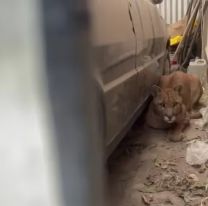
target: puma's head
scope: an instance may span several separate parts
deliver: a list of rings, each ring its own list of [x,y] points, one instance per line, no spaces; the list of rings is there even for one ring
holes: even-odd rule
[[[162,89],[158,86],[154,85],[152,88],[152,92],[154,109],[155,112],[162,117],[165,122],[171,124],[175,122],[176,121],[176,117],[182,112],[182,104],[183,104],[181,95],[182,87],[181,85],[177,86],[174,88],[173,89],[171,88]]]

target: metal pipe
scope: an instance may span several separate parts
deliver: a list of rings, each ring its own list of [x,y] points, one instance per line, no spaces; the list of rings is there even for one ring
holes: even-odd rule
[[[197,35],[201,26],[200,23],[199,24],[198,22],[197,28],[195,28],[195,30],[193,34],[192,38],[190,42],[189,48],[187,50],[186,55],[187,56],[183,57],[183,61],[181,65],[183,69],[184,66],[187,62],[193,47],[194,43],[196,40]],[[199,20],[199,23],[201,21],[201,16],[203,15],[200,15]]]
[[[194,9],[193,10],[193,11],[189,20],[188,21],[186,28],[184,32],[182,41],[180,42],[174,54],[174,57],[172,58],[176,58],[176,57],[180,51],[182,47],[184,44],[184,42],[188,33],[193,26],[193,22],[198,11],[200,5],[200,1],[198,1]]]

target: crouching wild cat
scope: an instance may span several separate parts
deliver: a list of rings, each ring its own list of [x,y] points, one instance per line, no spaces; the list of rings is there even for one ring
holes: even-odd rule
[[[153,101],[151,102],[147,113],[146,120],[147,125],[153,128],[158,129],[171,129],[168,135],[172,141],[180,141],[183,137],[183,133],[184,129],[188,126],[191,118],[200,118],[201,114],[198,112],[193,112],[193,108],[195,104],[197,104],[203,92],[201,83],[199,79],[195,75],[189,74],[184,73],[180,71],[177,71],[171,74],[162,76],[158,86],[154,85],[152,88]]]

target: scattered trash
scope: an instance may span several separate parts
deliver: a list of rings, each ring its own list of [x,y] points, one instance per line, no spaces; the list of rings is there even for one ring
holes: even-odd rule
[[[208,107],[204,107],[206,108],[202,108],[200,111],[200,112],[202,115],[202,119],[195,120],[194,123],[194,124],[200,128],[201,129],[205,129],[208,125]]]
[[[188,174],[188,178],[194,182],[198,182],[199,181],[198,177],[194,174],[190,174],[189,176]]]
[[[184,189],[184,191],[188,189],[187,188],[191,187],[189,186],[196,183],[197,177],[193,177],[193,173],[191,176],[183,175],[183,176],[176,171],[174,169],[173,171],[169,171],[155,175],[150,175],[145,179],[147,180],[144,185],[140,184],[139,191],[149,193],[149,192],[146,191],[153,191],[158,192],[167,191],[178,191],[180,194]]]
[[[202,198],[206,198],[208,195],[208,185],[206,181],[200,180],[196,173],[187,174],[183,173],[183,175],[180,171],[174,170],[173,171],[162,170],[162,172],[160,173],[148,175],[145,183],[141,183],[137,185],[134,189],[142,193],[142,200],[145,204],[150,206],[173,205],[177,206],[180,205],[184,205],[191,206],[200,205]],[[174,201],[178,201],[177,203]]]
[[[142,195],[142,201],[143,201],[145,205],[150,205],[153,200],[152,195],[147,195],[149,196],[145,195]]]
[[[111,172],[110,177],[113,181],[113,191],[118,189],[118,193],[112,196],[113,205],[134,205],[157,206],[208,206],[208,181],[207,177],[208,173],[208,106],[200,110],[202,114],[203,118],[198,121],[192,120],[191,119],[190,130],[186,131],[187,138],[183,142],[177,143],[173,143],[164,138],[166,131],[162,132],[144,131],[140,132],[141,130],[135,135],[131,133],[132,139],[128,138],[121,146],[123,153],[118,158],[114,159],[114,173]],[[203,95],[200,103],[204,105],[208,103],[208,88]],[[118,201],[118,204],[114,204],[114,201]],[[149,138],[147,142],[147,137]]]
[[[193,143],[188,146],[186,153],[186,162],[190,165],[201,165],[205,163],[208,159],[208,144],[205,143],[201,141],[197,141]]]
[[[176,166],[176,163],[172,161],[168,160],[164,160],[158,159],[156,158],[154,161],[154,163],[156,167],[160,167],[162,169],[166,169],[170,167],[171,166]]]
[[[202,84],[202,85],[204,88],[207,83],[207,64],[205,59],[201,59],[198,58],[191,60],[188,67],[187,71],[188,73],[196,75],[200,80]]]
[[[177,35],[173,37],[171,37],[170,42],[170,46],[178,45],[181,41],[183,37],[182,35]]]
[[[207,168],[206,168],[205,164],[202,164],[200,168],[199,169],[199,173],[204,173],[205,172]]]
[[[149,193],[149,194],[157,192],[157,190],[155,186],[149,186],[143,183],[139,183],[141,184],[138,184],[135,186],[134,187],[135,190],[139,192],[145,193]]]
[[[142,195],[142,201],[143,201],[145,205],[154,206],[171,206],[169,205],[176,206],[183,206],[185,205],[183,200],[176,195],[171,192],[167,191],[163,192],[161,192],[149,195],[149,194]]]
[[[201,200],[201,205],[199,206],[204,206],[208,205],[208,197],[205,198]]]

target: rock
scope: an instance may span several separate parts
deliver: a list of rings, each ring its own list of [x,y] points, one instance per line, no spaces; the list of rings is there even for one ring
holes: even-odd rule
[[[188,177],[188,179],[194,182],[198,182],[199,180],[199,178],[194,174],[189,174]]]

